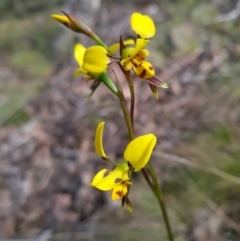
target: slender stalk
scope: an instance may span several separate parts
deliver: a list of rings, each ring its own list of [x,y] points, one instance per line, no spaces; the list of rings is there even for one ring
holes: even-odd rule
[[[126,104],[125,99],[123,100],[120,93],[118,94],[121,106],[122,109],[124,114],[125,120],[127,124],[128,131],[130,139],[131,140],[135,139],[134,138],[134,134],[133,129],[131,124],[131,120]]]
[[[135,94],[133,82],[131,76],[130,71],[127,71],[126,73],[127,79],[126,77],[129,86],[131,98],[130,109],[130,116],[132,124],[133,130],[134,128],[134,115],[135,99]]]
[[[134,115],[135,99],[135,95],[133,82],[130,73],[130,71],[125,71],[121,65],[122,64],[118,63],[119,66],[125,76],[126,80],[127,80],[131,96],[130,113],[129,113],[124,95],[116,75],[114,71],[114,74],[117,81],[117,87],[119,91],[118,96],[124,115],[128,130],[130,140],[134,140]],[[147,172],[145,168],[142,169],[142,173],[146,181],[156,197],[160,206],[163,215],[163,219],[165,224],[169,239],[169,241],[174,241],[171,229],[170,223],[168,217],[166,208],[160,186],[159,186],[157,178],[153,168],[151,164],[149,162],[147,166],[150,175],[152,179],[153,183],[151,181]]]
[[[113,72],[114,76],[115,74],[116,83],[117,81],[118,94],[118,98],[120,102],[121,106],[127,126],[130,139],[131,140],[135,139],[134,138],[134,132],[132,127],[131,120],[127,106],[126,102],[122,89],[120,85],[117,77],[114,71]]]
[[[150,179],[146,169],[144,167],[141,171],[145,179],[152,191],[158,200],[158,195],[153,184]]]
[[[159,186],[158,181],[154,170],[151,164],[149,162],[147,166],[153,180],[154,186],[155,186],[157,190],[158,202],[160,206],[162,212],[165,225],[167,230],[168,236],[170,241],[174,241],[169,220],[167,213],[167,211],[164,200],[163,201],[163,196],[160,185]]]
[[[131,99],[130,106],[130,114],[131,122],[133,130],[134,130],[134,116],[135,100],[135,94],[133,82],[131,76],[130,71],[125,71],[120,63],[118,63],[118,64],[122,71],[128,83],[129,88],[130,92]]]
[[[150,175],[152,179],[153,183],[150,181],[147,171],[146,173],[146,169],[142,169],[142,172],[144,177],[157,199],[160,206],[160,208],[162,212],[163,218],[166,228],[169,239],[169,241],[174,241],[168,216],[167,213],[166,207],[164,202],[163,197],[160,186],[159,186],[157,178],[154,170],[151,164],[149,162],[147,166]],[[121,103],[121,106],[124,113],[126,123],[128,127],[130,140],[134,139],[133,124],[134,121],[133,116],[134,112],[135,98],[134,89],[131,77],[131,76],[125,73],[127,72],[123,70],[122,65],[121,68],[128,82],[131,95],[131,100],[130,117],[128,112],[126,102],[122,92],[123,91],[119,91],[120,93],[119,99]],[[118,86],[118,90],[119,88],[121,86]]]

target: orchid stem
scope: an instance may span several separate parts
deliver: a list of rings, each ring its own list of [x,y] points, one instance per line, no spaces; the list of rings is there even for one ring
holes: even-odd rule
[[[134,129],[134,115],[135,99],[135,95],[133,82],[131,76],[130,71],[127,71],[126,73],[127,79],[126,77],[129,86],[131,98],[130,109],[130,116],[132,124],[132,128]]]
[[[167,214],[167,210],[164,202],[162,192],[159,184],[158,183],[157,177],[155,172],[151,164],[147,163],[147,168],[152,180],[152,183],[147,172],[143,167],[142,172],[142,173],[146,181],[156,197],[160,206],[167,232],[169,240],[170,241],[174,241],[168,216]],[[119,65],[125,76],[128,82],[129,87],[131,96],[131,99],[130,114],[127,108],[126,101],[124,97],[123,93],[119,85],[118,83],[119,94],[118,95],[124,115],[128,130],[129,134],[130,140],[134,140],[134,130],[133,126],[134,120],[134,114],[135,96],[133,83],[130,74],[125,71],[124,70],[120,64]]]
[[[135,100],[135,94],[133,82],[131,76],[130,71],[125,71],[121,65],[122,64],[118,63],[128,83],[129,88],[130,92],[131,99],[130,108],[130,116],[132,128],[134,131],[134,116]]]
[[[119,99],[124,116],[127,126],[130,139],[131,140],[135,139],[134,138],[134,133],[131,122],[131,118],[129,114],[124,96],[123,96],[121,91],[119,91]]]
[[[127,106],[125,98],[121,87],[116,75],[114,71],[113,72],[113,73],[115,76],[117,82],[118,94],[119,95],[117,95],[120,102],[120,103],[124,116],[127,126],[130,139],[131,140],[135,139],[134,138],[134,132],[132,127],[131,120]]]
[[[158,183],[157,177],[155,172],[151,164],[149,163],[148,162],[147,166],[151,176],[153,180],[154,186],[155,188],[153,189],[157,191],[156,193],[158,201],[159,204],[161,209],[164,221],[167,230],[168,238],[169,236],[169,241],[174,241],[170,224],[168,216],[167,211],[163,197],[163,196],[160,185]]]

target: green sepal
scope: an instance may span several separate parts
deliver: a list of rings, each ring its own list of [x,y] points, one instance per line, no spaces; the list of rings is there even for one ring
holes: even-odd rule
[[[117,96],[118,94],[118,90],[113,82],[107,74],[108,73],[104,72],[100,74],[98,78],[98,80],[104,83],[111,91],[111,92]]]

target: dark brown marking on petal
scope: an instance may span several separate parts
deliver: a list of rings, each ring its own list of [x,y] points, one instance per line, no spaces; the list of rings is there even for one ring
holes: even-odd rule
[[[153,70],[153,67],[151,66],[149,66],[149,70]]]
[[[141,36],[137,34],[137,38],[141,38]]]
[[[115,181],[115,183],[117,183],[121,182],[122,179],[118,178],[116,178]]]
[[[121,198],[125,197],[124,196],[124,195],[123,191],[117,191],[116,194]]]
[[[142,61],[139,66],[140,68],[142,65]]]
[[[133,67],[138,67],[138,64],[137,64],[133,62],[131,63],[135,66]]]
[[[103,177],[105,177],[109,175],[110,171],[109,170],[105,170],[107,171],[103,173]]]
[[[140,78],[144,78],[146,75],[146,70],[144,69],[140,74],[139,76]]]
[[[130,57],[130,55],[127,56]]]

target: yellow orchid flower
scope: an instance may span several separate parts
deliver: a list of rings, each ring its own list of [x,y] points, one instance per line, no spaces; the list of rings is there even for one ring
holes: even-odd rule
[[[105,169],[103,169],[96,174],[93,179],[90,185],[95,187],[99,189],[99,190],[106,191],[112,190],[112,200],[114,201],[122,198],[126,195],[128,190],[127,186],[131,184],[128,174],[129,170],[129,166],[128,166],[127,162],[122,162],[117,165],[117,167],[112,171]]]
[[[106,73],[106,70],[110,61],[110,59],[107,54],[107,50],[104,47],[100,46],[92,46],[86,49],[84,46],[79,43],[75,45],[74,52],[74,56],[80,67],[74,73],[75,76],[80,75],[84,75],[86,78],[86,80],[94,79],[97,83],[103,82],[116,96],[118,93],[118,91],[116,87],[112,81],[108,76]],[[94,90],[93,88],[91,93],[97,88],[98,84],[97,84]]]
[[[86,75],[92,78],[96,78],[98,76],[106,70],[110,61],[109,56],[108,58],[106,49],[100,46],[92,46],[86,49],[84,46],[79,43],[75,45],[74,54],[75,58],[78,63],[80,67],[80,68],[75,71],[73,75],[77,75],[81,74]]]
[[[112,195],[112,200],[117,200],[122,198],[126,196],[128,191],[128,185],[131,185],[129,174],[130,171],[139,171],[147,164],[150,159],[152,152],[157,140],[155,135],[151,134],[147,134],[138,137],[131,141],[127,146],[124,152],[124,157],[125,161],[119,163],[113,171],[103,169],[96,174],[92,180],[91,185],[103,191],[113,190]],[[105,122],[101,122],[97,127],[95,137],[95,148],[97,155],[104,159],[108,158],[104,151],[102,139],[103,131]]]
[[[145,60],[148,57],[149,53],[147,49],[145,49],[150,40],[149,39],[155,35],[155,26],[153,21],[150,17],[146,15],[142,15],[141,13],[133,13],[130,20],[131,26],[133,30],[137,35],[138,37],[136,41],[135,47],[124,47],[122,54],[120,63],[123,67],[125,71],[129,71],[132,69],[137,76],[142,79],[146,80],[149,84],[152,91],[157,98],[157,91],[156,87],[169,88],[167,84],[155,76],[155,71],[151,63]]]
[[[140,78],[148,81],[148,83],[157,87],[166,88],[168,88],[168,85],[164,82],[156,77],[155,76],[155,71],[151,63],[145,60],[145,59],[149,54],[148,50],[145,49],[145,47],[149,41],[150,40],[145,40],[140,38],[136,40],[136,44],[134,49],[134,47],[127,47],[123,49],[122,57],[120,62],[126,72],[132,69],[133,69],[134,73]]]
[[[111,62],[109,56],[108,58],[107,50],[101,46],[93,46],[86,49],[84,46],[79,43],[78,42],[75,46],[74,51],[74,56],[80,67],[80,68],[75,71],[74,74],[75,76],[80,74],[90,77],[88,78],[95,77],[100,73],[104,72],[107,68],[109,63]],[[117,43],[110,46],[109,49],[112,53],[115,53],[119,48],[119,43]],[[126,45],[133,44],[135,40],[131,39],[128,39],[122,42]]]

